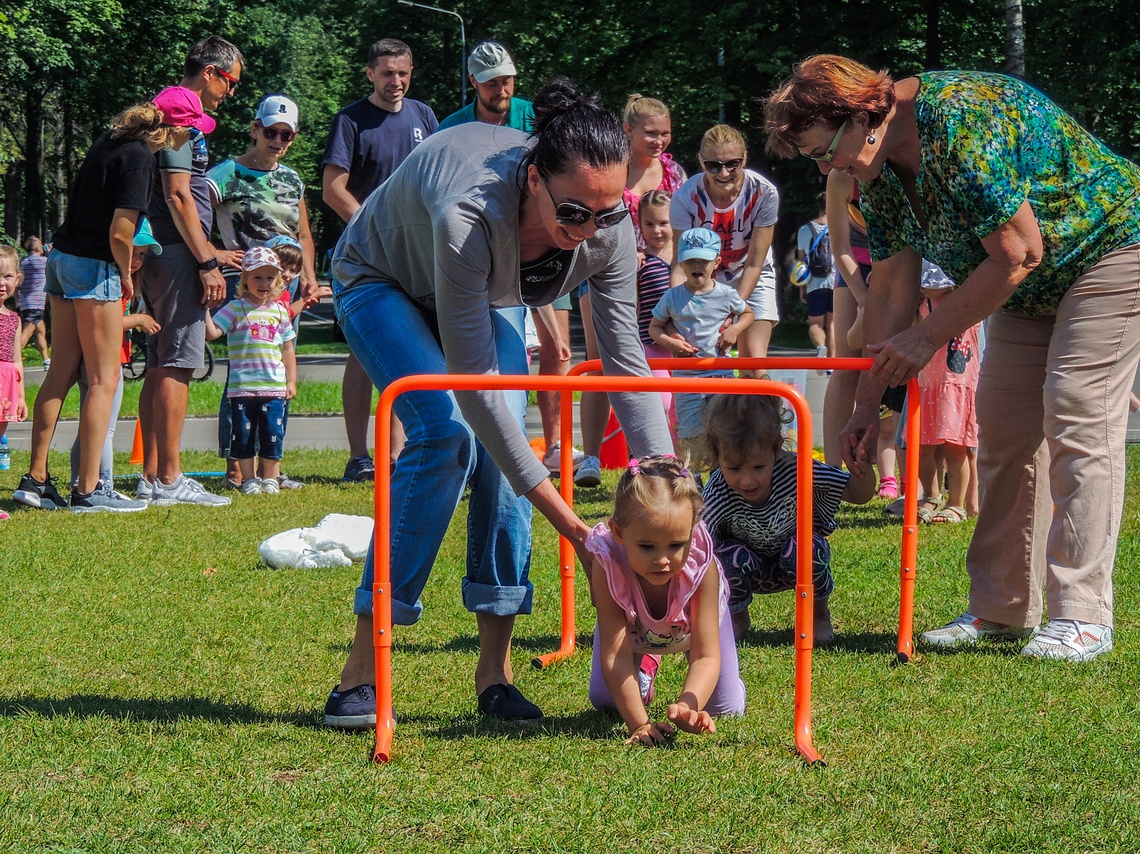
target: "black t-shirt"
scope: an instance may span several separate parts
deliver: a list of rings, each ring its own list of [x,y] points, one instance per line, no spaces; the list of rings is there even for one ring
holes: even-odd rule
[[[344,108],[335,116],[327,142],[322,164],[339,166],[348,172],[347,190],[361,204],[375,188],[389,177],[418,144],[437,129],[438,122],[431,108],[419,101],[405,98],[399,111],[394,113],[381,109],[365,98]]]
[[[113,139],[109,130],[95,141],[83,162],[71,190],[65,221],[55,235],[54,248],[71,255],[114,263],[110,242],[110,229],[115,210],[121,208],[146,213],[156,170],[155,158],[144,141],[126,138]]]

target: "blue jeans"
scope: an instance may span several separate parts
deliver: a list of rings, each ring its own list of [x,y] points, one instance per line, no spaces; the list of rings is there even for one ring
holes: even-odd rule
[[[468,516],[467,571],[462,584],[463,601],[467,610],[503,616],[531,613],[533,589],[528,577],[531,551],[531,504],[517,495],[465,422],[452,392],[414,391],[399,395],[394,406],[408,437],[391,481],[391,567],[393,623],[413,625],[422,614],[421,595],[450,522],[467,486],[471,488]],[[334,303],[338,320],[351,348],[375,386],[381,390],[397,378],[417,374],[446,374],[445,358],[434,328],[434,316],[420,309],[398,284],[380,282],[360,284],[347,289],[334,282]],[[522,307],[490,312],[501,374],[528,373],[524,333],[525,311]],[[372,613],[373,555],[370,548],[353,606],[356,614]],[[526,409],[525,391],[503,392],[522,428]]]
[[[248,460],[258,457],[264,460],[280,460],[283,455],[283,441],[285,433],[284,421],[286,402],[284,397],[232,397],[227,400],[231,414],[232,434],[230,452],[236,460]]]

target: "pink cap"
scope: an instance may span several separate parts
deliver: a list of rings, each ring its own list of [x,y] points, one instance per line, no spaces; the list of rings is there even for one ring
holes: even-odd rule
[[[153,102],[162,113],[166,124],[177,127],[191,127],[208,135],[216,128],[216,121],[205,113],[199,95],[186,87],[174,86],[163,90],[154,97]]]
[[[243,256],[241,266],[242,271],[249,271],[268,266],[281,271],[280,261],[275,251],[262,246],[246,250]]]

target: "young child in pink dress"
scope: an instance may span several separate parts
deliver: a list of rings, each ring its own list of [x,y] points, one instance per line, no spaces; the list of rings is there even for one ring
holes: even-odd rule
[[[589,692],[591,702],[596,708],[618,710],[629,729],[626,743],[661,744],[677,729],[692,733],[715,732],[714,716],[742,716],[746,702],[728,610],[728,589],[708,532],[700,519],[701,493],[687,467],[673,455],[632,460],[617,485],[613,518],[596,526],[585,543],[593,559],[589,574],[592,596],[597,612]],[[680,696],[668,706],[665,721],[653,721],[647,708],[653,697],[652,679],[661,654],[684,652],[690,663]]]
[[[21,324],[19,315],[6,306],[7,301],[15,294],[22,278],[19,267],[19,256],[12,247],[0,244],[0,436],[4,435],[9,421],[22,421],[27,418],[28,410],[25,396],[20,338]],[[5,511],[0,510],[0,521],[10,518]]]
[[[980,371],[978,323],[944,345],[921,371],[918,378],[921,397],[920,481],[926,498],[919,503],[919,520],[928,523],[957,523],[967,519],[967,507],[977,506],[977,499],[969,501],[968,494],[972,486],[970,455],[978,446],[978,430],[974,406]],[[924,266],[920,314],[924,317],[930,314],[956,286],[938,267]],[[937,452],[940,447],[945,467],[947,489],[944,503],[928,496],[939,496],[941,489]]]

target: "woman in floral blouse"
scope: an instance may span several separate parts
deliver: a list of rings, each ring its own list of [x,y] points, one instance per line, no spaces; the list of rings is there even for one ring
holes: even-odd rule
[[[987,347],[977,398],[983,504],[967,557],[971,593],[966,614],[921,638],[933,647],[972,644],[981,638],[1028,639],[1023,655],[1085,662],[1113,648],[1112,573],[1123,503],[1125,429],[1129,394],[1140,353],[1140,168],[1115,155],[1045,96],[1020,80],[983,72],[929,72],[898,81],[843,57],[823,55],[803,61],[769,99],[766,112],[769,150],[784,157],[801,154],[817,161],[823,173],[841,169],[860,181],[873,263],[865,320],[866,352],[876,363],[860,380],[855,411],[840,437],[847,465],[864,468],[876,434],[882,389],[907,382],[952,337],[988,316]],[[935,311],[912,327],[923,256],[939,265],[962,286]],[[1050,620],[1040,631],[1043,593]]]

